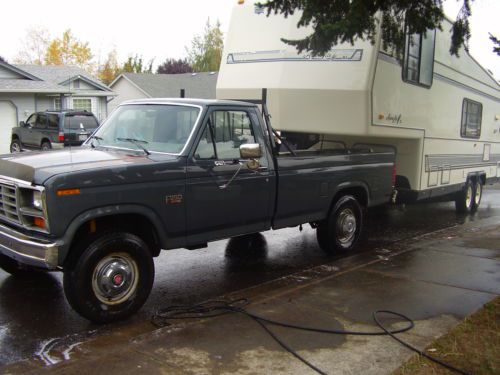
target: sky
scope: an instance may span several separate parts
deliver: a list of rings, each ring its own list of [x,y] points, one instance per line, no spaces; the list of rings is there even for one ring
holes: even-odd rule
[[[227,32],[232,7],[239,0],[88,0],[81,2],[66,0],[18,0],[2,2],[2,14],[0,18],[0,55],[12,62],[21,48],[27,29],[41,26],[47,28],[52,37],[59,37],[67,29],[71,29],[74,35],[82,41],[88,41],[97,61],[104,61],[109,51],[116,48],[121,62],[131,55],[140,55],[147,61],[153,58],[155,66],[168,58],[182,58],[187,56],[186,49],[195,35],[201,34],[208,19],[214,22],[219,19],[223,33]],[[492,53],[492,44],[488,37],[488,31],[500,38],[500,23],[497,18],[500,13],[500,0],[474,0],[472,6],[470,52],[484,67],[492,71],[498,81],[500,77],[500,57]],[[454,20],[460,7],[460,0],[446,0],[444,5],[445,13]]]

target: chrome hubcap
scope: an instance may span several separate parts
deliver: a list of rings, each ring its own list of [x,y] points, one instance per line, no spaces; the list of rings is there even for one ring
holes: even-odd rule
[[[92,285],[95,296],[102,302],[109,305],[118,304],[125,301],[136,291],[138,280],[138,269],[137,264],[127,253],[115,253],[109,255],[101,260],[97,265],[94,270],[92,281]]]
[[[339,214],[337,221],[336,228],[338,241],[343,244],[350,242],[354,238],[357,228],[356,217],[352,209],[347,208],[347,209],[342,210]]]
[[[11,147],[13,153],[14,152],[20,152],[20,147],[17,143],[13,143]]]
[[[466,195],[466,206],[469,208],[472,202],[472,187],[470,184],[467,188]]]
[[[476,186],[475,197],[474,195],[475,203],[477,206],[480,202],[482,193],[482,185],[478,183]]]

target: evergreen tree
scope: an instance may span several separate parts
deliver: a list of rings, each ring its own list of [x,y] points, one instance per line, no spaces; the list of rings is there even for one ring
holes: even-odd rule
[[[302,11],[298,26],[312,26],[313,32],[303,39],[297,40],[281,39],[286,43],[296,47],[299,52],[307,51],[314,55],[325,55],[334,45],[346,42],[353,43],[357,39],[370,40],[373,44],[377,32],[378,24],[381,20],[381,25],[384,47],[395,51],[401,56],[405,40],[405,31],[411,34],[418,33],[423,33],[427,30],[436,28],[440,29],[445,16],[443,11],[442,0],[270,0],[259,5],[267,10],[267,14],[282,14],[286,17],[297,11]],[[467,43],[470,37],[469,18],[471,14],[470,4],[472,0],[463,0],[463,5],[452,27],[452,40],[450,48],[450,54],[457,55],[462,46],[467,47]]]

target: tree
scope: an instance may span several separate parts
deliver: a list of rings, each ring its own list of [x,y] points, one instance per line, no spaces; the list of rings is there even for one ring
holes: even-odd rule
[[[188,59],[192,66],[194,71],[198,72],[213,71],[218,71],[219,69],[222,56],[223,46],[223,37],[219,21],[212,27],[208,18],[203,35],[198,35],[193,38],[190,49],[187,49]]]
[[[88,71],[92,71],[92,65],[91,61],[93,56],[88,42],[83,42],[74,37],[70,29],[68,29],[63,34],[62,38],[53,39],[48,46],[45,57],[45,63],[48,65],[76,65]]]
[[[314,55],[322,55],[330,51],[333,45],[346,42],[353,44],[356,39],[369,40],[374,43],[379,21],[378,14],[381,14],[381,25],[384,47],[392,49],[401,57],[405,39],[405,26],[409,34],[422,33],[429,29],[440,28],[445,16],[442,5],[443,0],[295,0],[270,0],[258,6],[267,9],[267,15],[273,14],[282,14],[286,17],[297,11],[303,11],[297,26],[302,27],[312,25],[313,32],[303,39],[297,40],[282,39],[283,42],[296,47],[299,52],[307,51]],[[452,27],[452,40],[450,48],[450,53],[457,56],[460,49],[463,45],[467,48],[470,32],[468,19],[471,14],[470,4],[471,0],[463,0],[463,5]]]
[[[500,56],[500,40],[494,36],[490,33],[489,36],[490,40],[494,43],[493,52]]]
[[[21,44],[21,49],[17,56],[14,59],[15,62],[21,64],[33,64],[42,65],[45,60],[45,55],[51,39],[48,29],[40,26],[27,28],[25,36]]]
[[[114,48],[108,55],[106,60],[104,64],[100,66],[97,72],[97,75],[100,80],[106,84],[110,84],[122,71],[117,59],[117,52]]]
[[[135,55],[134,57],[130,56],[124,64],[122,68],[123,73],[124,72],[135,73],[152,73],[152,67],[154,59],[151,59],[145,66],[144,64],[142,56]]]
[[[175,59],[169,58],[162,64],[158,66],[157,70],[157,74],[172,74],[189,73],[193,72],[193,68],[186,59]]]

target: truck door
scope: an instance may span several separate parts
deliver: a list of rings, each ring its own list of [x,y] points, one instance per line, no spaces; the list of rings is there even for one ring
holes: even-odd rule
[[[26,122],[27,126],[22,129],[21,142],[29,147],[40,146],[40,145],[35,143],[38,138],[36,135],[46,117],[35,113],[30,116]]]
[[[241,234],[258,232],[269,229],[274,191],[274,180],[270,166],[271,161],[265,148],[263,135],[253,108],[244,109],[227,107],[219,107],[210,110],[207,114],[188,158],[187,171],[186,207],[187,211],[187,240],[190,245],[220,238],[225,238]],[[245,143],[260,143],[264,155],[259,161],[262,167],[253,171],[247,168],[246,161],[240,159],[239,146]],[[228,186],[224,187],[234,175],[235,176]]]

